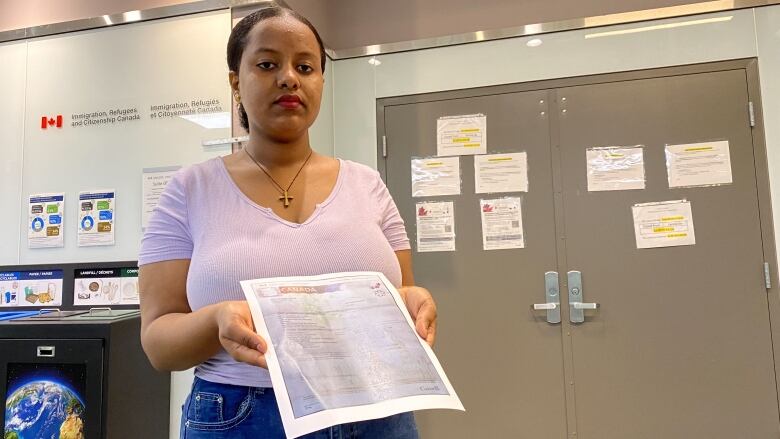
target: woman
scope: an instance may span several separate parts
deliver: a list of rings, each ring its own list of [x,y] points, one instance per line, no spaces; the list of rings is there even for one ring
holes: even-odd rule
[[[284,434],[264,356],[266,342],[255,333],[247,304],[238,281],[254,278],[309,275],[346,271],[382,271],[398,288],[422,338],[433,345],[436,325],[436,306],[427,290],[413,286],[410,247],[401,217],[378,173],[364,166],[315,154],[309,143],[308,130],[318,114],[324,81],[325,53],[319,34],[305,18],[290,10],[274,6],[248,15],[233,29],[228,44],[229,79],[249,141],[242,151],[181,170],[167,187],[145,233],[139,255],[143,346],[153,366],[160,370],[183,370],[196,366],[194,387],[183,408],[181,436],[186,438],[243,437],[284,438]],[[417,432],[411,412],[382,419],[343,425],[313,433],[305,437],[414,438]]]

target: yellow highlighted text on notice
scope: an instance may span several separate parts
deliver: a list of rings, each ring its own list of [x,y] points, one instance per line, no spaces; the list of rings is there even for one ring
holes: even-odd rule
[[[667,237],[670,238],[680,238],[687,237],[687,233],[674,233],[672,234],[668,234]]]
[[[686,148],[685,151],[687,152],[704,151],[713,150],[713,147],[697,147],[695,148]]]
[[[684,218],[684,216],[674,216],[670,217],[663,217],[662,216],[661,221],[676,221],[683,220]]]
[[[673,232],[675,228],[671,227],[656,227],[658,228],[654,228],[653,231],[654,233],[669,232]]]

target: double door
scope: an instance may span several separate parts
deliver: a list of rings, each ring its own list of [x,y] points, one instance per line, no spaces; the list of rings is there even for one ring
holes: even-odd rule
[[[414,250],[413,259],[417,283],[432,290],[440,311],[439,336],[435,350],[468,412],[423,412],[416,415],[423,438],[465,438],[482,437],[614,439],[635,438],[776,438],[780,427],[771,333],[765,262],[772,266],[774,250],[767,203],[764,151],[749,114],[755,66],[750,60],[715,64],[384,99],[378,102],[378,126],[387,148],[379,148],[379,167],[405,221]],[[412,198],[411,159],[436,155],[436,126],[438,117],[481,113],[487,117],[488,153],[527,152],[528,192],[476,195],[472,156],[460,156],[461,195]],[[669,187],[665,146],[725,140],[729,143],[732,184],[705,187]],[[632,205],[673,200],[690,202],[695,245],[637,249]],[[643,151],[645,189],[605,191],[588,191],[586,152],[589,148],[640,145]],[[525,247],[520,249],[483,250],[480,199],[521,197]],[[454,202],[456,252],[418,252],[415,243],[417,201],[450,201]],[[537,305],[546,303],[557,303],[553,311]]]

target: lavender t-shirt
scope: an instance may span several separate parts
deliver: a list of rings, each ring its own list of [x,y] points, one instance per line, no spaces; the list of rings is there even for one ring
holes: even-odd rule
[[[394,251],[410,248],[403,221],[386,187],[375,170],[353,162],[341,160],[337,181],[331,194],[302,225],[281,219],[269,208],[254,203],[235,185],[220,157],[180,170],[165,189],[144,233],[139,258],[139,265],[177,259],[191,259],[187,281],[187,298],[192,311],[217,302],[245,299],[238,281],[257,278],[313,275],[346,271],[376,271],[384,273],[397,287],[401,284],[400,268]],[[224,350],[195,368],[195,375],[208,381],[258,387],[272,387],[267,370],[234,361]]]

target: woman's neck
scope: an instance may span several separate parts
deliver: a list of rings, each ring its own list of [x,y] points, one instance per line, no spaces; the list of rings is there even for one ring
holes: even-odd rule
[[[291,142],[282,142],[259,136],[251,136],[245,147],[254,158],[268,168],[279,167],[284,167],[299,164],[308,157],[311,151],[307,132],[305,135]]]

